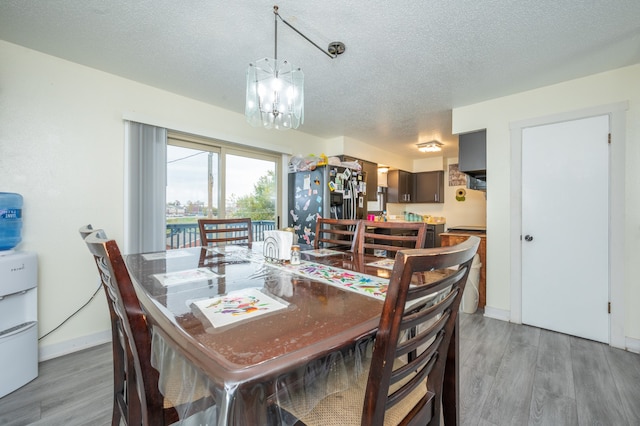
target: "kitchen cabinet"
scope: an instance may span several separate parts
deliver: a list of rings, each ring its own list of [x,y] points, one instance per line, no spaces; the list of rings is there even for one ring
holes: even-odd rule
[[[378,172],[378,165],[375,163],[349,156],[341,156],[341,161],[347,161],[352,162],[357,161],[362,167],[362,171],[366,173],[365,180],[367,188],[366,195],[366,201],[377,201]]]
[[[438,171],[411,173],[400,170],[390,170],[387,176],[387,202],[394,203],[444,203],[444,171]]]
[[[478,179],[486,180],[486,129],[459,135],[459,153],[458,158],[460,171]]]
[[[481,264],[479,282],[479,299],[478,308],[483,308],[486,304],[486,233],[454,231],[449,231],[440,235],[441,241],[441,246],[451,246],[456,245],[465,241],[472,235],[478,236],[481,241],[477,253],[479,256]]]
[[[444,171],[431,171],[427,172],[413,173],[415,181],[413,188],[414,188],[414,195],[412,198],[412,202],[419,203],[444,203]]]
[[[387,175],[387,202],[392,203],[408,203],[412,202],[413,188],[414,178],[412,173],[400,170],[390,170]]]

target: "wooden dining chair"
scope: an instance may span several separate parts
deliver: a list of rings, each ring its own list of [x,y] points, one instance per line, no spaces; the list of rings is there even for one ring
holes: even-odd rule
[[[242,244],[251,247],[253,238],[252,235],[252,223],[250,218],[231,218],[229,219],[199,219],[198,222],[200,233],[201,246],[225,244]]]
[[[127,367],[125,353],[124,336],[121,332],[122,328],[118,316],[115,311],[113,303],[108,303],[111,324],[112,338],[113,378],[113,398],[112,425],[119,425],[121,417],[125,419],[129,422],[130,417],[138,417],[140,416],[132,411],[130,416],[128,408],[129,395],[127,393],[126,381],[127,379]],[[92,233],[97,231],[89,224],[80,228],[79,232],[83,240]],[[101,279],[104,291],[109,297],[109,288]],[[93,257],[99,270],[98,257]],[[133,394],[132,399],[137,397]],[[132,405],[138,405],[138,403]]]
[[[362,374],[357,381],[344,390],[325,397],[309,412],[297,416],[299,425],[379,426],[384,425],[440,425],[442,409],[445,425],[456,425],[458,421],[459,390],[458,386],[459,352],[457,333],[457,316],[460,302],[473,259],[480,241],[478,237],[472,237],[457,246],[422,249],[401,250],[397,253],[375,340],[368,374]],[[447,270],[439,279],[423,285],[410,285],[417,282],[415,275],[426,274],[434,270]],[[296,402],[294,392],[293,402],[284,407],[288,415],[297,415],[290,407],[305,406]],[[446,269],[455,266],[456,270]]]
[[[318,218],[316,224],[316,233],[314,243],[314,249],[324,248],[340,250],[353,251],[357,250],[357,243],[358,229],[362,220],[348,219]]]
[[[362,221],[359,231],[357,252],[372,254],[385,253],[386,257],[394,257],[397,251],[409,248],[424,248],[426,238],[427,224],[422,222],[390,222]]]
[[[122,419],[126,425],[168,425],[179,421],[178,405],[187,404],[179,410],[187,415],[203,410],[215,403],[207,388],[196,389],[193,399],[181,401],[180,376],[167,379],[167,389],[175,392],[175,394],[163,396],[158,387],[159,373],[151,364],[151,332],[144,313],[139,302],[129,274],[116,242],[107,238],[103,230],[95,230],[89,225],[80,229],[80,233],[94,258],[106,294],[111,316],[114,366],[114,403],[112,417],[112,425],[119,425]]]

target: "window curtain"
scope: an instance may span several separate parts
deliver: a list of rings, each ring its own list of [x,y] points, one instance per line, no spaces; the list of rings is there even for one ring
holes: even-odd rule
[[[163,251],[166,247],[166,161],[167,129],[130,121],[125,121],[125,253],[133,253]]]

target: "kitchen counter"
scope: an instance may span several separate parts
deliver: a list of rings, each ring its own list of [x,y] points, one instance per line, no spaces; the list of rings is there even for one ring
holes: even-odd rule
[[[461,243],[473,235],[479,237],[481,241],[477,252],[482,263],[480,271],[479,288],[479,299],[478,308],[483,308],[486,304],[486,231],[469,229],[467,230],[450,230],[441,234],[440,233],[441,246],[452,246]]]

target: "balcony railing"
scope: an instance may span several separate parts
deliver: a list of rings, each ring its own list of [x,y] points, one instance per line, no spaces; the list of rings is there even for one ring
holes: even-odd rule
[[[196,223],[188,223],[184,224],[166,224],[166,249],[173,249],[189,247],[200,247],[200,238],[198,224]],[[264,241],[264,230],[275,230],[275,221],[252,221],[252,233],[253,241]]]

